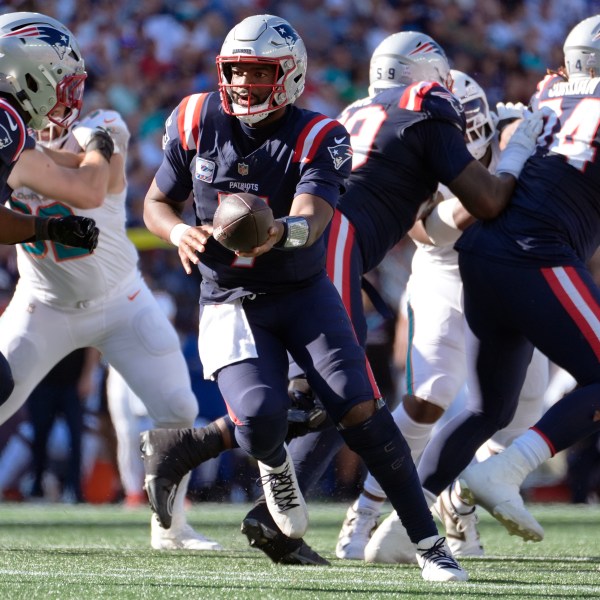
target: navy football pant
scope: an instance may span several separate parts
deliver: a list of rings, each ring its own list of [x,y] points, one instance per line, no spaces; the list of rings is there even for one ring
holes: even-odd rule
[[[288,366],[287,350],[305,373],[310,384],[334,422],[338,422],[355,405],[374,398],[377,394],[376,386],[370,377],[364,351],[357,342],[348,316],[336,290],[324,274],[318,281],[293,293],[258,295],[253,299],[245,298],[243,307],[254,336],[259,358],[229,365],[218,373],[218,384],[236,426],[236,439],[242,448],[263,462],[275,466],[282,463],[282,446],[287,430],[287,412],[290,402],[287,392]]]
[[[440,430],[425,450],[419,466],[419,474],[425,488],[438,495],[469,463],[480,445],[512,420],[534,345],[555,363],[573,375],[580,387],[552,406],[534,427],[547,441],[552,452],[557,452],[600,429],[600,291],[583,264],[541,269],[496,263],[473,254],[459,253],[459,264],[464,286],[465,317],[478,342],[476,369],[479,388],[476,400]]]

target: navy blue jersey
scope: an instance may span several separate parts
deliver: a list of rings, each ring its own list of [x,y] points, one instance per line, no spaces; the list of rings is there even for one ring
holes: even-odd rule
[[[532,101],[533,109],[544,106],[551,108],[552,114],[546,125],[543,142],[538,144],[535,154],[526,163],[509,207],[494,221],[476,223],[462,235],[456,246],[459,250],[475,252],[498,261],[535,267],[568,265],[576,261],[587,261],[600,243],[600,156],[598,152],[600,144],[600,78],[575,79],[569,82],[554,74],[545,78],[538,86],[538,90]]]
[[[7,182],[13,167],[23,150],[35,147],[35,140],[28,135],[26,126],[22,118],[12,105],[4,99],[0,98],[0,186],[1,194],[0,201],[4,204],[10,197],[12,190],[7,186]]]
[[[374,96],[356,102],[345,109],[339,119],[350,133],[353,151],[352,172],[347,182],[347,190],[340,200],[339,209],[354,226],[357,241],[361,249],[365,271],[373,269],[413,225],[421,207],[435,192],[439,182],[447,184],[456,178],[473,159],[464,142],[465,118],[461,104],[451,93],[439,84],[430,82],[420,82],[386,89]]]
[[[211,224],[221,196],[237,191],[250,192],[263,198],[270,206],[276,219],[288,215],[295,196],[306,193],[318,196],[335,207],[350,170],[352,153],[347,132],[339,122],[317,113],[292,106],[288,107],[285,116],[268,131],[269,135],[253,140],[237,118],[223,113],[219,94],[214,92],[187,96],[167,119],[164,143],[164,159],[156,175],[156,182],[160,190],[171,199],[183,202],[193,193],[197,224]],[[273,250],[255,259],[238,258],[211,237],[201,258],[200,269],[203,279],[201,301],[218,302],[252,293],[284,291],[305,285],[324,272],[325,250],[323,239],[309,247],[290,251]],[[260,135],[261,127],[255,133]]]

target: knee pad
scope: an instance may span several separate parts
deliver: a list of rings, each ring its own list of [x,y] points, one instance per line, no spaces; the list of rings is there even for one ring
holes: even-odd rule
[[[271,458],[274,453],[278,453],[285,440],[287,433],[287,412],[282,412],[277,415],[254,417],[248,419],[242,424],[236,426],[236,439],[240,447],[256,459],[265,462]]]

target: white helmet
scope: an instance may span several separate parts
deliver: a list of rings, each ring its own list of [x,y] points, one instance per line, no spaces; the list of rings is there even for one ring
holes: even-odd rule
[[[73,34],[57,20],[39,13],[29,12],[13,12],[0,16],[0,91],[12,97],[17,103],[19,108],[26,113],[24,117],[27,125],[36,130],[43,129],[50,120],[66,128],[77,119],[81,108],[85,77],[84,62]],[[64,117],[53,117],[49,114],[60,105],[65,107]]]
[[[453,86],[452,91],[462,104],[466,119],[466,132],[468,149],[475,159],[479,160],[483,157],[495,133],[496,126],[490,111],[489,106],[485,92],[475,80],[463,72],[456,70],[451,70],[451,75],[453,79]]]
[[[255,15],[245,19],[233,28],[226,37],[216,62],[218,67],[219,85],[223,107],[227,114],[234,115],[246,123],[253,124],[265,118],[272,112],[294,102],[304,90],[307,64],[307,55],[304,42],[297,33],[286,20],[272,15]],[[277,68],[275,83],[266,84],[272,90],[265,101],[259,105],[242,106],[233,102],[230,91],[232,87],[240,88],[231,84],[231,64],[242,62],[251,63],[274,64]],[[262,84],[247,86],[250,92],[252,87],[266,87]]]
[[[384,39],[373,52],[370,63],[370,81],[369,94],[373,95],[378,90],[404,84],[409,84],[419,81],[435,81],[450,89],[452,84],[449,64],[445,53],[439,44],[430,37],[420,32],[408,31],[393,34]]]
[[[566,39],[563,48],[566,71],[569,77],[578,76],[590,77],[590,69],[594,69],[594,76],[600,75],[600,14],[589,18],[582,21],[571,30]]]

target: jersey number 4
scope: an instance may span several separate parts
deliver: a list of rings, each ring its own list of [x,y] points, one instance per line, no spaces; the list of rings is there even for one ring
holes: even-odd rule
[[[563,119],[560,129],[552,134],[552,140],[549,146],[549,152],[565,156],[568,163],[581,171],[585,170],[587,163],[595,162],[598,141],[597,136],[600,125],[600,100],[592,97],[583,99],[563,114],[563,98],[544,100],[540,102],[540,106],[547,106],[555,113],[557,119]],[[552,119],[547,123],[545,133],[555,130],[556,121]]]

